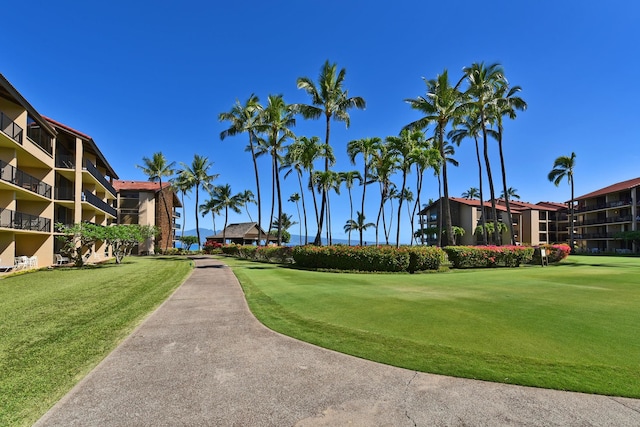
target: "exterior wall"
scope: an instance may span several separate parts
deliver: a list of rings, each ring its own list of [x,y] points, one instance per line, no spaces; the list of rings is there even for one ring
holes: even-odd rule
[[[174,200],[174,192],[168,186],[162,189],[162,199],[159,193],[156,193],[155,214],[156,220],[155,225],[159,228],[160,232],[156,238],[156,245],[158,249],[163,250],[166,248],[173,248],[175,239],[174,217],[173,212],[175,211]],[[169,212],[169,217],[167,217],[167,208]]]

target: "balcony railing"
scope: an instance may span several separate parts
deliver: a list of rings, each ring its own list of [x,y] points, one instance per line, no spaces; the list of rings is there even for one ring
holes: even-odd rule
[[[12,139],[18,143],[22,144],[23,133],[23,129],[19,126],[11,119],[2,112],[0,110],[0,130]]]
[[[85,160],[84,164],[84,168],[103,186],[115,197],[116,196],[116,192],[114,188],[89,160]]]
[[[178,218],[182,217],[181,216],[180,212],[174,210],[173,215],[174,217]]]
[[[176,229],[181,229],[181,224],[177,223],[173,223],[173,228]]]
[[[574,238],[577,240],[581,240],[602,239],[610,239],[614,238],[617,233],[607,232],[602,232],[600,233],[592,233],[574,234]]]
[[[634,218],[630,215],[625,216],[609,217],[602,219],[585,220],[576,223],[576,226],[580,226],[597,225],[613,223],[627,222],[631,222]]]
[[[632,204],[632,200],[620,200],[616,201],[610,201],[610,202],[593,205],[590,205],[579,207],[574,212],[581,212],[599,210],[616,207],[628,206]]]
[[[46,132],[37,124],[33,122],[28,125],[27,130],[27,135],[29,139],[30,139],[39,146],[45,151],[51,155],[53,154],[53,150],[52,137]]]
[[[51,219],[6,209],[0,209],[0,227],[13,229],[46,232],[51,232]]]
[[[15,185],[23,188],[47,198],[51,198],[52,187],[48,184],[45,183],[21,170],[1,160],[0,161],[0,179],[4,181],[9,182]]]
[[[117,216],[117,210],[93,194],[89,192],[82,192],[82,201],[85,201],[111,215],[115,217]]]
[[[74,188],[70,186],[57,186],[55,189],[55,200],[60,200],[73,201],[75,192]]]
[[[55,165],[58,168],[72,169],[75,169],[75,157],[72,155],[62,154],[58,154],[57,156],[56,154]]]

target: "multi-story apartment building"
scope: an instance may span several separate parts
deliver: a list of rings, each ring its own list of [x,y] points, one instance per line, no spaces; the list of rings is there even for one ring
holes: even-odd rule
[[[118,177],[91,137],[58,122],[41,116],[17,90],[0,73],[0,265],[12,265],[15,257],[26,256],[34,260],[33,266],[41,267],[53,264],[61,243],[56,239],[55,223],[71,224],[86,221],[102,225],[107,225],[116,221],[117,213],[113,205],[117,194],[107,178],[113,179]],[[92,259],[99,260],[111,257],[104,244],[97,242]]]
[[[517,201],[510,201],[510,206],[515,234],[515,239],[518,244],[538,245],[544,243],[566,242],[568,233],[567,206],[559,203],[547,202],[542,202],[535,204]],[[481,225],[483,210],[485,214],[485,221],[489,222],[493,220],[491,214],[491,203],[487,201],[483,204],[484,210],[479,200],[449,197],[452,221],[452,225],[463,228],[465,232],[463,236],[458,239],[457,244],[472,245],[482,244],[482,237],[475,234],[476,226]],[[436,200],[419,212],[419,223],[422,228],[429,228],[434,230],[439,226],[440,200]],[[499,222],[508,223],[507,209],[503,200],[498,199],[495,204]],[[424,236],[424,243],[430,245],[437,244],[437,235],[432,233]],[[510,241],[508,230],[502,234],[502,242]],[[441,225],[444,229],[444,219]]]
[[[609,252],[628,253],[640,251],[637,245],[629,241],[619,238],[619,233],[627,231],[638,231],[640,223],[640,178],[635,178],[608,186],[576,198],[576,224],[575,240],[578,250],[593,252]]]
[[[155,240],[151,239],[139,245],[136,253],[143,254],[153,254],[157,249],[162,250],[166,247],[171,248],[175,247],[176,231],[181,225],[175,222],[181,215],[176,209],[182,205],[177,195],[168,182],[163,182],[161,194],[158,183],[146,181],[127,181],[115,180],[114,184],[118,197],[118,224],[129,224],[152,225],[158,227],[159,233]]]

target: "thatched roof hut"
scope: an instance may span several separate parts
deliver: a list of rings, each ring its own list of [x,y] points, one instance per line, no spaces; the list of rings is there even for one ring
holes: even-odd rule
[[[239,223],[229,224],[224,231],[222,231],[212,236],[207,236],[206,241],[216,242],[225,244],[224,239],[228,242],[239,244],[257,244],[258,240],[262,241],[267,240],[267,233],[262,230],[259,230],[257,222],[248,222],[246,223]],[[272,234],[267,241],[271,242],[277,242],[277,236]]]

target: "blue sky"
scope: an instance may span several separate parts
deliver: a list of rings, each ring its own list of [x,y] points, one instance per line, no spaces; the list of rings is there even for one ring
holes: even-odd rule
[[[217,184],[230,184],[235,192],[255,188],[245,135],[220,141],[219,134],[227,124],[217,122],[218,113],[229,110],[237,97],[243,101],[253,92],[266,102],[268,94],[283,94],[287,103],[308,103],[308,96],[295,85],[299,76],[317,78],[321,65],[327,59],[347,69],[346,87],[351,95],[366,98],[367,109],[351,111],[351,128],[334,122],[331,141],[338,158],[336,170],[362,169],[361,163],[351,166],[344,151],[348,141],[364,137],[396,135],[403,126],[419,117],[403,100],[424,94],[423,76],[429,79],[448,68],[451,80],[458,80],[463,67],[475,62],[501,63],[511,84],[520,85],[529,109],[504,125],[508,183],[528,202],[568,200],[569,186],[555,187],[545,179],[556,157],[577,152],[576,195],[583,194],[612,183],[640,176],[640,130],[636,105],[640,92],[636,77],[640,59],[639,42],[640,3],[630,0],[604,3],[595,1],[476,2],[466,1],[431,2],[333,1],[316,2],[280,1],[209,2],[205,1],[115,1],[106,2],[64,1],[12,2],[3,6],[3,38],[0,70],[39,112],[92,136],[121,179],[146,180],[135,165],[159,150],[171,161],[190,163],[195,153],[207,156],[214,164],[212,172],[220,174]],[[450,171],[450,195],[457,196],[476,184],[475,154],[472,144],[462,143],[455,155],[461,166]],[[345,191],[331,202],[335,237],[343,237],[342,226],[350,215]],[[295,134],[324,136],[324,122],[298,119]],[[437,198],[437,182],[429,176],[421,199]],[[187,202],[186,229],[194,228],[193,194]],[[365,210],[369,221],[375,217],[378,200],[369,196]],[[269,164],[265,159],[260,166],[268,201]],[[284,180],[284,199],[297,190],[294,179]],[[295,214],[295,205],[285,202],[285,212]],[[201,226],[211,228],[210,216],[201,221]],[[245,221],[248,217],[233,215],[229,221]],[[408,221],[404,219],[403,235],[408,236]],[[263,216],[268,216],[268,206],[263,206]],[[496,173],[499,161],[493,152]],[[353,194],[359,200],[359,187]]]

